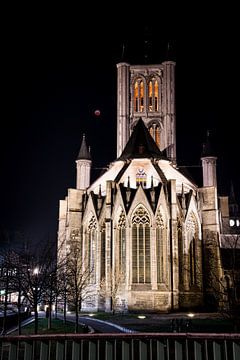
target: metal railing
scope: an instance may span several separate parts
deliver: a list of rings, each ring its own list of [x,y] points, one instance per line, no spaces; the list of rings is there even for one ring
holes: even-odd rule
[[[149,333],[115,334],[74,334],[42,335],[20,336],[4,336],[0,337],[0,360],[107,360],[240,360],[240,334],[184,333]]]

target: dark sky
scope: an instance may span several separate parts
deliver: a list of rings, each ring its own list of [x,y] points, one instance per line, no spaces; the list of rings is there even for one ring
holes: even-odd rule
[[[194,42],[188,38],[180,40],[169,39],[167,33],[160,31],[157,25],[131,25],[129,19],[122,19],[110,25],[102,19],[90,21],[87,26],[82,25],[82,17],[74,20],[54,17],[47,19],[36,13],[30,20],[25,16],[10,24],[8,37],[3,46],[4,103],[6,110],[1,126],[1,208],[0,220],[1,230],[20,230],[29,241],[41,241],[47,238],[55,239],[57,235],[58,201],[67,195],[67,188],[75,186],[75,162],[84,132],[88,143],[91,147],[93,162],[93,178],[97,176],[100,167],[105,166],[116,157],[116,64],[123,59],[122,45],[125,44],[124,59],[133,64],[146,61],[160,63],[166,59],[168,42],[170,45],[168,57],[176,61],[177,141],[178,165],[200,165],[201,144],[204,140],[207,129],[209,129],[218,161],[219,193],[227,194],[232,180],[239,198],[240,193],[239,168],[239,133],[237,129],[239,118],[237,107],[239,103],[238,91],[233,88],[239,84],[239,73],[236,69],[237,49],[231,40],[207,35]],[[93,116],[96,109],[101,111],[101,117]]]

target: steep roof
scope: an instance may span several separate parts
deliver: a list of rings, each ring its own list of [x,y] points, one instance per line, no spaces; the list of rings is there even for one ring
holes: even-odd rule
[[[89,151],[87,147],[85,138],[85,134],[83,134],[83,137],[79,153],[77,159],[78,160],[83,160],[81,159],[87,160],[91,160],[90,152]]]
[[[159,149],[146,127],[142,119],[140,118],[135,126],[131,135],[121,155],[117,160],[124,160],[136,158],[147,158],[166,159],[166,158]]]

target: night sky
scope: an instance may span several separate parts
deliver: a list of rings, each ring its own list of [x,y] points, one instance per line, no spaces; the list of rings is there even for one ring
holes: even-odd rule
[[[240,195],[239,166],[239,132],[236,128],[239,118],[237,107],[239,103],[238,92],[233,87],[239,84],[239,74],[236,70],[236,56],[237,49],[229,39],[224,40],[210,35],[195,41],[169,39],[166,32],[159,31],[157,24],[153,25],[132,26],[129,21],[117,21],[110,25],[101,20],[89,22],[87,27],[80,22],[55,18],[43,19],[39,14],[29,20],[25,17],[14,24],[4,46],[4,79],[3,86],[6,111],[1,123],[1,191],[0,222],[1,230],[10,231],[20,231],[28,241],[38,242],[48,239],[54,240],[57,235],[58,202],[66,196],[68,188],[75,187],[75,160],[78,154],[83,132],[91,149],[93,164],[92,179],[96,178],[103,167],[116,158],[116,64],[124,60],[132,64],[148,62],[159,63],[167,59],[176,61],[177,156],[179,165],[199,166],[202,147],[208,129],[210,132],[214,151],[218,159],[218,177],[219,193],[225,195],[229,192],[231,180],[234,184],[238,200]],[[93,114],[97,108],[102,112],[98,117]]]

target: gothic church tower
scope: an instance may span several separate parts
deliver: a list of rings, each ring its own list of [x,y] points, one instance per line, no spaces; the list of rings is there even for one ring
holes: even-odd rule
[[[120,156],[127,142],[138,119],[141,117],[153,138],[161,151],[166,150],[167,157],[174,163],[176,163],[176,128],[175,105],[175,62],[170,61],[166,61],[158,65],[131,65],[127,63],[121,63],[117,64],[117,157]]]

